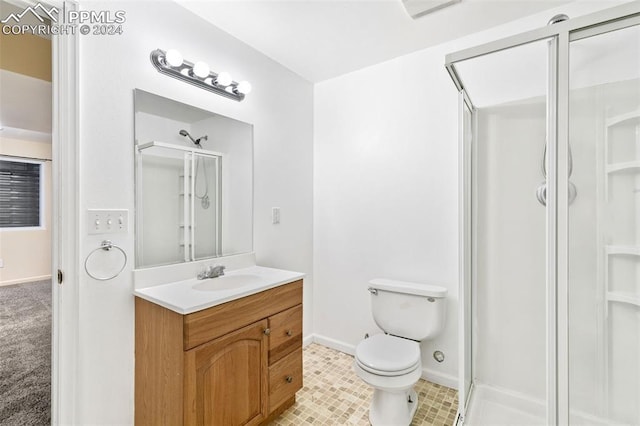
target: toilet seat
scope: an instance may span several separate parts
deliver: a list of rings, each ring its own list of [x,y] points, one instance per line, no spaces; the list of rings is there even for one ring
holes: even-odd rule
[[[379,334],[364,340],[356,347],[355,361],[364,370],[376,375],[387,376],[399,376],[412,372],[421,365],[420,352],[420,348],[418,342],[389,335]]]

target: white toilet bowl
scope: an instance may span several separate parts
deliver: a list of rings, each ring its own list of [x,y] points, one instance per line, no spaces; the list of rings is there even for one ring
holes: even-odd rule
[[[420,378],[422,370],[421,365],[420,348],[418,342],[394,336],[380,334],[364,340],[356,347],[356,353],[354,363],[354,369],[357,375],[366,383],[374,388],[374,393],[371,403],[369,414],[369,420],[373,426],[404,426],[410,424],[418,405],[417,395],[413,388]]]
[[[369,420],[373,426],[409,426],[419,403],[413,387],[420,379],[422,371],[420,348],[420,342],[431,339],[443,330],[444,325],[447,289],[436,285],[384,279],[372,279],[369,288],[373,318],[376,323],[386,334],[375,335],[362,341],[357,345],[353,371],[365,382],[374,388],[369,415]]]

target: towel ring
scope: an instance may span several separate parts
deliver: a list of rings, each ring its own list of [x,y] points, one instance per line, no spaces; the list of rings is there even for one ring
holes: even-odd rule
[[[124,269],[127,263],[127,255],[125,251],[120,247],[114,244],[109,240],[102,240],[100,247],[97,248],[91,251],[87,256],[84,263],[84,267],[87,274],[92,278],[99,281],[105,281],[110,280],[118,276]],[[124,257],[124,261],[122,266],[114,275],[107,277],[98,277],[94,275],[89,271],[87,266],[89,258],[95,253],[101,250],[108,251],[112,249],[114,248],[120,251]]]

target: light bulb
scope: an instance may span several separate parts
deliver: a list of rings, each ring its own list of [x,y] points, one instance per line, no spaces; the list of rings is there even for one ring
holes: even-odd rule
[[[194,64],[193,68],[193,72],[197,77],[204,78],[208,76],[210,71],[208,64],[204,62],[200,61]]]
[[[179,67],[183,62],[183,57],[181,53],[174,49],[171,49],[167,51],[165,55],[165,59],[166,63],[172,67]]]
[[[251,84],[247,81],[242,81],[238,83],[237,88],[237,92],[241,93],[246,95],[247,94],[251,92],[252,88]]]
[[[232,79],[229,73],[225,72],[220,72],[222,73],[219,73],[216,79],[216,84],[223,86],[227,86],[231,84],[232,83]]]

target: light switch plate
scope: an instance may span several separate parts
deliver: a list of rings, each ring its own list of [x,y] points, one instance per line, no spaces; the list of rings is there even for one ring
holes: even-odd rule
[[[87,212],[87,218],[88,234],[105,234],[124,233],[128,232],[128,226],[129,222],[128,215],[128,210],[97,210],[89,209]]]
[[[280,222],[280,208],[278,207],[273,207],[272,210],[272,224],[279,224]]]

